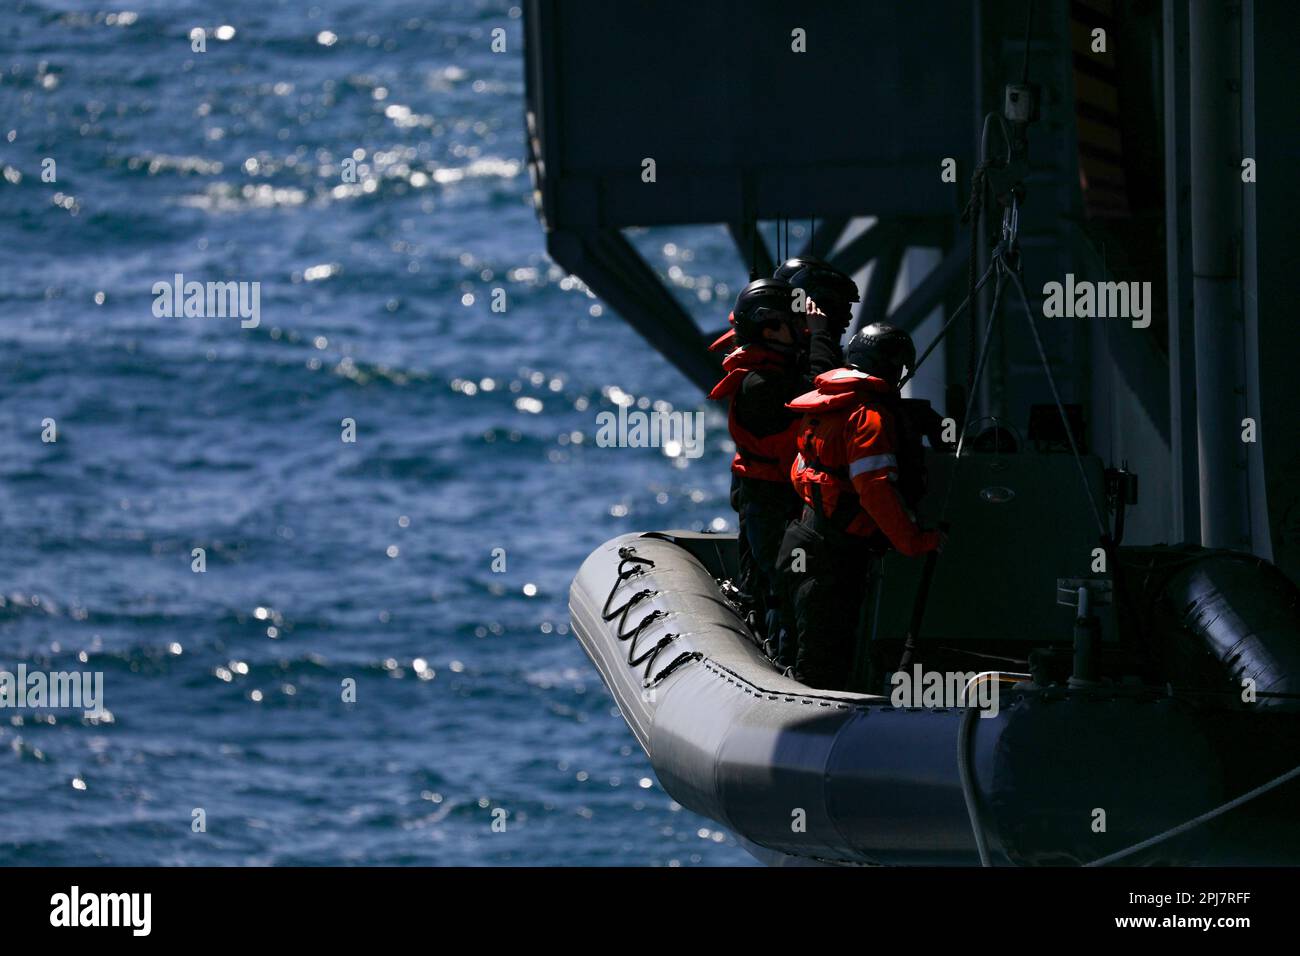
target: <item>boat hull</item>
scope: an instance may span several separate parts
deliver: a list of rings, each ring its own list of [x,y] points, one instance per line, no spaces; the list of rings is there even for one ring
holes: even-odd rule
[[[604,544],[585,561],[571,588],[570,609],[574,631],[598,669],[668,793],[681,804],[726,826],[766,856],[836,863],[924,865],[979,865],[975,829],[983,832],[991,864],[1080,864],[1101,858],[1167,830],[1300,763],[1296,715],[1276,713],[1265,726],[1255,717],[1139,688],[1078,690],[1005,684],[996,716],[982,716],[958,707],[895,707],[887,697],[815,690],[775,672],[716,582],[734,563],[734,537],[674,532],[625,535]],[[1294,782],[1228,815],[1125,860],[1143,864],[1294,863],[1300,853]],[[1243,735],[1262,731],[1268,740],[1243,748]],[[968,754],[964,788],[960,751]]]

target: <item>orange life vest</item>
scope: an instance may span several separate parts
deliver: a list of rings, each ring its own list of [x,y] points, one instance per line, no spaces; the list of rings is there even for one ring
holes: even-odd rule
[[[923,478],[923,462],[916,464],[912,438],[901,436],[895,389],[885,381],[848,367],[825,372],[815,379],[816,389],[789,402],[787,407],[804,413],[797,440],[797,455],[790,474],[794,487],[804,502],[850,534],[867,538],[881,531],[892,545],[906,555],[931,549],[939,541],[936,533],[920,531],[908,509],[917,503],[899,487],[899,452],[912,472],[908,485]]]
[[[733,350],[722,362],[726,374],[708,395],[711,400],[729,399],[728,429],[737,449],[730,468],[734,473],[749,478],[786,484],[790,481],[790,470],[795,457],[799,422],[797,418],[785,429],[770,435],[758,436],[746,429],[737,416],[737,402],[744,380],[751,372],[763,370],[781,370],[788,367],[790,358],[758,345],[749,345]]]

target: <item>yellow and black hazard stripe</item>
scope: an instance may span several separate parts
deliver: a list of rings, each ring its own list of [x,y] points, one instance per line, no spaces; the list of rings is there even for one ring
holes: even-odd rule
[[[1079,176],[1086,214],[1090,217],[1127,217],[1130,213],[1124,164],[1114,43],[1117,37],[1114,0],[1072,0],[1070,18]],[[1099,28],[1106,31],[1107,52],[1093,52],[1093,31]]]

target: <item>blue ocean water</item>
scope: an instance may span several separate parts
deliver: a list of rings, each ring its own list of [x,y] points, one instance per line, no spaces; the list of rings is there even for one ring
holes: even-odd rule
[[[702,396],[545,256],[524,162],[522,20],[507,1],[405,0],[325,3],[17,0],[0,26],[0,670],[101,670],[108,716],[0,710],[0,864],[739,864],[751,861],[732,838],[666,796],[567,624],[567,587],[582,558],[606,538],[630,529],[728,526],[725,430],[714,410],[704,458],[594,446],[597,413],[630,399],[701,410]],[[719,327],[742,270],[720,230],[636,237],[686,302]],[[188,280],[260,282],[260,325],[245,329],[236,318],[156,317],[153,286],[180,273]],[[490,52],[493,28],[507,30],[507,53]],[[507,312],[491,311],[492,289],[506,290]],[[193,28],[205,29],[206,53],[190,49]],[[191,570],[193,548],[206,550],[206,572]],[[356,703],[343,703],[340,686],[355,679]],[[492,571],[493,549],[505,549],[506,572]],[[357,442],[342,442],[342,420],[351,418]]]

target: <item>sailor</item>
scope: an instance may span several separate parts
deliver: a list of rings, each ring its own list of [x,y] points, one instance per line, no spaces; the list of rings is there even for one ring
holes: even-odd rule
[[[755,610],[755,626],[767,636],[767,652],[784,667],[793,664],[794,644],[781,648],[775,569],[777,555],[788,522],[798,515],[801,506],[790,481],[800,414],[788,408],[787,403],[811,387],[813,375],[835,368],[842,362],[838,339],[829,330],[831,319],[814,305],[801,312],[795,311],[796,291],[789,283],[775,278],[753,280],[740,292],[731,316],[736,348],[722,361],[726,375],[711,391],[709,398],[729,401],[729,431],[737,450],[733,459],[731,501],[739,517],[741,572],[739,586]]]
[[[883,553],[891,548],[910,557],[943,547],[943,534],[919,528],[913,511],[925,488],[924,459],[918,430],[903,411],[898,389],[904,369],[916,364],[915,348],[907,332],[885,323],[874,323],[854,334],[845,350],[845,366],[817,376],[814,390],[791,401],[787,407],[802,414],[792,481],[804,507],[800,519],[791,523],[783,540],[778,561],[780,589],[785,605],[785,627],[794,632],[798,650],[793,676],[814,687],[841,690],[849,684],[864,593]]]
[[[809,256],[798,256],[787,260],[775,271],[774,278],[788,282],[804,294],[795,298],[797,311],[802,298],[805,311],[813,314],[822,313],[827,317],[826,327],[836,348],[852,320],[852,304],[859,301],[858,289],[852,279],[845,273],[819,259]],[[729,318],[730,327],[709,346],[711,352],[729,352],[737,346],[734,313]]]
[[[804,292],[806,298],[813,301],[813,310],[825,313],[828,319],[828,330],[837,344],[850,324],[852,317],[852,304],[860,301],[856,285],[848,275],[819,259],[809,256],[798,256],[787,260],[774,273],[775,278],[784,280]]]

